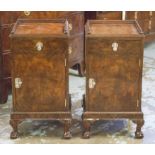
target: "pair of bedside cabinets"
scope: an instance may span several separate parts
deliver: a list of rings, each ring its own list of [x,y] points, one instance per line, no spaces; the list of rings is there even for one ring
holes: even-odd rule
[[[70,44],[74,36],[70,34],[69,22],[66,20],[18,20],[13,29],[10,35],[11,39],[12,63],[12,76],[13,98],[13,104],[10,123],[14,129],[11,133],[11,138],[13,139],[18,137],[18,125],[25,119],[48,120],[58,120],[64,123],[64,138],[71,138],[70,128],[72,119],[71,112],[71,96],[69,93],[68,80],[69,64]],[[143,136],[141,129],[144,123],[143,116],[141,109],[141,90],[142,76],[143,54],[143,33],[136,21],[111,21],[89,20],[85,27],[85,48],[86,80],[86,93],[83,97],[83,106],[84,110],[82,118],[84,130],[83,133],[83,138],[89,138],[91,123],[98,120],[113,119],[130,119],[137,124],[135,135],[136,138],[142,138]]]

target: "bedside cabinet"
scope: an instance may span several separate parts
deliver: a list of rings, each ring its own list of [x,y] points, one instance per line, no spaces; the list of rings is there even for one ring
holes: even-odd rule
[[[90,127],[91,123],[98,120],[121,119],[130,119],[137,124],[135,135],[136,138],[142,138],[143,136],[141,129],[144,123],[143,116],[141,109],[141,101],[142,79],[143,53],[143,33],[141,29],[136,21],[117,21],[89,20],[86,25],[85,49],[86,51],[85,55],[86,59],[86,95],[84,96],[83,107],[84,105],[83,121],[84,129],[83,138],[89,138],[90,134]]]
[[[13,104],[10,123],[14,129],[11,133],[11,138],[18,138],[18,124],[26,119],[47,120],[58,120],[64,122],[64,138],[70,138],[71,136],[70,130],[69,130],[71,122],[71,100],[69,95],[68,80],[68,72],[69,66],[68,59],[70,36],[70,31],[68,25],[68,21],[60,20],[18,20],[13,29],[10,35],[11,39],[12,63],[12,76],[13,98]]]

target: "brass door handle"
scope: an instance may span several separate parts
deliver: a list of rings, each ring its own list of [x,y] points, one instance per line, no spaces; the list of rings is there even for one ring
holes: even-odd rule
[[[18,88],[16,89],[21,88],[22,83],[23,83],[21,79],[22,78],[15,78],[15,88]]]
[[[89,88],[91,88],[91,89],[95,87],[96,83],[95,79],[91,78],[89,78]]]
[[[118,49],[118,43],[117,42],[113,42],[112,44],[112,48],[115,53]]]
[[[38,42],[37,41],[36,46],[37,51],[41,51],[43,48],[43,43],[42,42]]]

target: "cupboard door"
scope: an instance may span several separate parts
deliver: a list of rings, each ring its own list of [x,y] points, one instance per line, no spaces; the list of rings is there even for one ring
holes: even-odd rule
[[[109,44],[104,44],[98,42],[98,47],[97,45],[95,50],[95,45],[90,42],[88,40],[86,49],[87,53],[86,52],[87,62],[87,92],[88,96],[87,99],[88,105],[87,110],[91,111],[95,111],[100,112],[98,111],[109,112],[125,112],[123,111],[130,112],[137,111],[138,107],[137,108],[137,103],[139,96],[139,78],[140,73],[139,66],[139,56],[137,55],[126,55],[124,51],[124,55],[120,50],[120,55],[119,53],[119,49],[117,52],[113,52],[111,48],[108,46],[109,47],[104,46]],[[103,51],[99,52],[102,46],[103,44]],[[124,45],[120,45],[121,47],[125,46]],[[105,53],[109,53],[110,54],[105,54]],[[126,51],[125,48],[123,50]]]
[[[51,49],[51,52],[41,52],[37,53],[33,52],[19,52],[13,53],[14,55],[13,59],[14,61],[14,68],[13,75],[14,79],[13,80],[13,85],[17,88],[14,88],[14,93],[15,99],[14,104],[15,111],[26,112],[51,112],[64,111],[65,107],[65,101],[67,88],[66,87],[68,80],[66,77],[65,57],[66,46],[62,43],[61,47],[64,46],[61,49],[58,43],[54,45],[55,49]]]

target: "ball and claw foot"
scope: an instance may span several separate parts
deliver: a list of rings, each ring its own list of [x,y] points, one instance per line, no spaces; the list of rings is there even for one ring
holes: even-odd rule
[[[138,124],[137,125],[135,133],[135,138],[138,139],[142,139],[144,136],[141,130],[141,129],[144,124],[144,120],[142,119],[138,120],[134,120],[134,123]]]
[[[70,139],[72,136],[70,129],[71,124],[71,120],[67,121],[64,121],[64,136],[63,134],[64,139]]]
[[[91,122],[86,120],[83,121],[83,126],[84,130],[83,133],[82,138],[86,139],[90,138],[90,130]]]
[[[72,138],[72,135],[70,131],[66,132],[64,134],[64,139],[68,139]]]
[[[89,139],[90,137],[90,131],[87,131],[83,133],[83,138],[85,139]]]
[[[10,138],[13,139],[17,139],[19,135],[18,132],[14,131],[12,131],[10,135]]]
[[[135,134],[135,138],[138,139],[142,139],[144,136],[142,132],[143,131],[136,131]]]
[[[18,128],[18,124],[22,121],[20,120],[15,120],[11,119],[10,122],[11,127],[12,125],[13,130],[10,135],[10,139],[15,139],[19,137]]]

